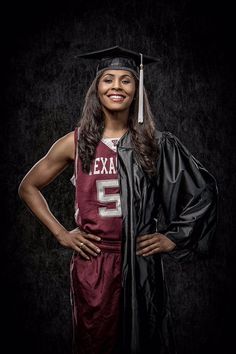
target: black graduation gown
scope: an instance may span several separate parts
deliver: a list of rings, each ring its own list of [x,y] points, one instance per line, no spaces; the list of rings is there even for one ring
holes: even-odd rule
[[[177,247],[170,254],[180,261],[194,253],[198,252],[207,254],[217,225],[217,208],[218,192],[216,180],[171,132],[157,132],[157,136],[160,153],[157,163],[158,174],[157,178],[149,178],[136,161],[129,132],[123,136],[118,145],[118,165],[121,193],[121,202],[123,217],[123,258],[122,275],[123,297],[123,353],[132,354],[142,354],[175,353],[175,347],[171,332],[171,326],[167,295],[165,289],[161,254],[146,257],[136,256],[136,236],[160,231],[176,243]]]

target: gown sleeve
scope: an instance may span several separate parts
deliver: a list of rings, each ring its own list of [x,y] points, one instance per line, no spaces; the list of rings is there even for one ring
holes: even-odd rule
[[[160,156],[158,162],[158,194],[160,199],[160,203],[165,220],[165,229],[161,231],[170,239],[177,244],[174,251],[170,252],[175,258],[180,259],[194,252],[202,254],[208,254],[210,249],[211,242],[216,230],[217,222],[218,189],[216,180],[207,170],[187,149],[176,136],[169,132],[163,132],[160,141]]]

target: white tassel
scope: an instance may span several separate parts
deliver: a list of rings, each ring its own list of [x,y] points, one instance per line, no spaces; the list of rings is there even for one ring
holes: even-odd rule
[[[139,99],[138,116],[138,123],[142,124],[143,122],[143,54],[140,53],[141,59],[140,67],[139,80]]]

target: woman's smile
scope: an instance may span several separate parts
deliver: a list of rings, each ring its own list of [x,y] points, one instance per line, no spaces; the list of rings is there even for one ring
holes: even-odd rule
[[[110,99],[114,102],[116,102],[120,103],[124,102],[124,101],[126,97],[125,95],[115,94],[106,95],[110,98],[108,99]]]

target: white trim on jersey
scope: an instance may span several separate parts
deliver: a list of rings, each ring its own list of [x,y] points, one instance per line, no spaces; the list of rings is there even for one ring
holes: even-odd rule
[[[112,150],[115,152],[117,152],[117,145],[120,139],[121,138],[107,138],[103,137],[101,141]]]

